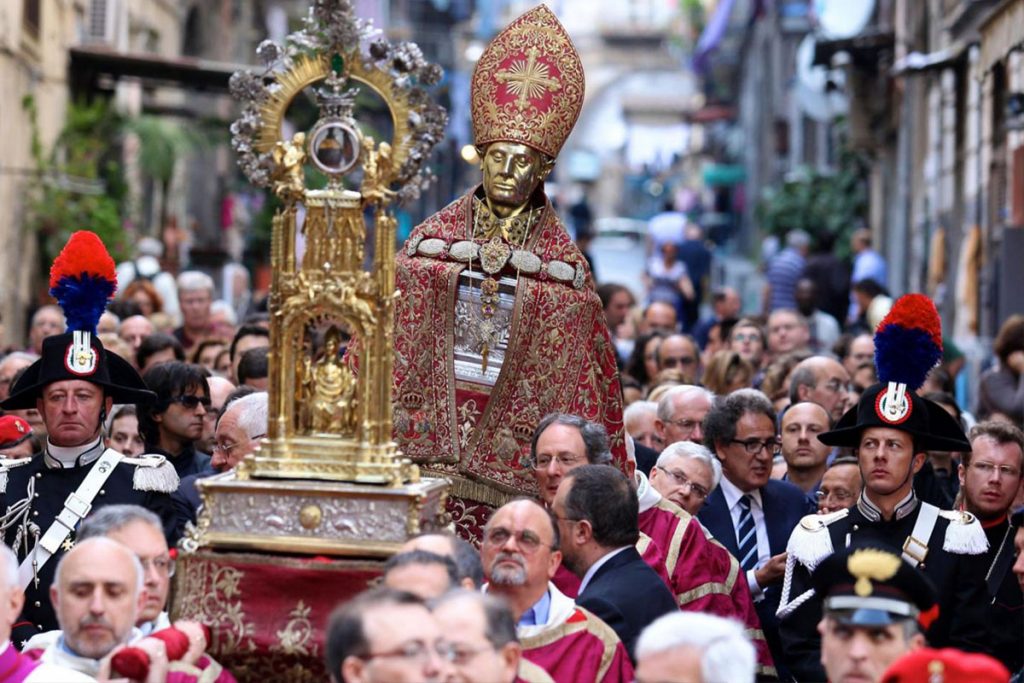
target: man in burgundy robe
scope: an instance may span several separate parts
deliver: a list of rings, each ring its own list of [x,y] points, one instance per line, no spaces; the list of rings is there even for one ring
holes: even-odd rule
[[[702,525],[685,511],[665,499],[652,487],[642,473],[636,473],[640,511],[638,520],[641,534],[637,549],[647,564],[661,576],[675,597],[681,609],[709,613],[737,620],[745,624],[749,636],[757,647],[759,674],[775,675],[774,664],[762,631],[747,584],[736,579],[741,575],[737,561],[721,544],[717,543]],[[608,462],[607,448],[601,444],[599,427],[573,416],[548,416],[539,424],[534,441],[534,471],[544,504],[550,506],[557,485],[565,473],[580,465]],[[559,566],[552,580],[561,592],[573,599],[578,593],[580,579],[563,566]]]
[[[517,621],[517,633],[523,649],[523,657],[543,669],[558,683],[600,683],[633,680],[633,669],[623,644],[613,630],[590,612],[578,606],[549,582],[561,562],[557,527],[543,507],[532,501],[518,499],[494,511],[484,531],[481,549],[481,557],[488,582],[487,591],[507,599]]]

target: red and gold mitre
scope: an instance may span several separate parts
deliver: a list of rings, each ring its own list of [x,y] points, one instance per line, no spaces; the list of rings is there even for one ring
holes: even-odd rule
[[[581,60],[565,29],[546,5],[540,5],[522,15],[495,37],[485,50],[475,68],[472,80],[471,111],[475,144],[481,146],[497,141],[522,143],[555,159],[575,124],[583,104],[585,83]]]

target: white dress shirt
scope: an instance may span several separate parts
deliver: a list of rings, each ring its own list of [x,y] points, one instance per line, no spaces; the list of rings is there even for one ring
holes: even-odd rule
[[[755,576],[756,569],[760,568],[770,560],[771,554],[760,490],[756,489],[748,493],[752,500],[751,507],[751,512],[754,521],[757,540],[757,561],[755,568],[747,571],[747,581],[754,600],[758,601],[763,598],[763,588],[757,582]],[[731,516],[734,532],[738,529],[743,510],[740,501],[744,493],[723,475],[719,484]]]

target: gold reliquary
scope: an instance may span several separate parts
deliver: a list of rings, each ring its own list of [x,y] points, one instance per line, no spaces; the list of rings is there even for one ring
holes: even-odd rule
[[[413,199],[430,180],[425,164],[434,145],[442,139],[446,122],[445,110],[431,101],[424,88],[439,82],[440,68],[425,61],[418,47],[411,43],[391,44],[354,15],[348,0],[316,0],[303,30],[289,36],[283,46],[266,40],[257,48],[266,71],[236,73],[231,80],[232,94],[244,104],[240,118],[230,127],[242,170],[253,184],[268,188],[281,203],[272,223],[271,251],[269,421],[262,447],[230,472],[199,481],[204,507],[185,545],[353,555],[383,555],[392,552],[407,536],[442,525],[447,481],[420,477],[418,468],[401,454],[392,438],[392,385],[396,224],[393,203]]]

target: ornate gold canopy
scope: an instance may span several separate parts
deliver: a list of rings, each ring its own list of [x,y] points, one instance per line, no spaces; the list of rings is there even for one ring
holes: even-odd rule
[[[420,479],[417,467],[401,455],[392,439],[393,302],[396,296],[394,265],[396,222],[390,208],[393,202],[414,197],[429,179],[421,166],[443,134],[446,116],[422,88],[439,80],[440,68],[427,63],[413,43],[392,45],[355,17],[348,0],[317,0],[303,30],[289,37],[284,47],[266,40],[257,51],[267,64],[264,73],[237,72],[230,81],[233,94],[244,102],[242,113],[231,129],[241,168],[254,184],[268,188],[284,202],[273,221],[271,253],[269,415],[268,434],[259,451],[240,462],[236,472],[204,480],[199,484],[204,503],[192,544],[348,554],[386,554],[411,534],[434,525],[443,508],[445,481]],[[374,93],[390,111],[391,138],[378,141],[354,110],[362,87]],[[314,87],[321,116],[310,128],[285,135],[286,115],[294,99]],[[325,187],[313,190],[308,179],[313,168],[328,178]],[[356,523],[361,511],[381,519],[376,524]],[[356,336],[359,345],[341,357],[346,338]]]

